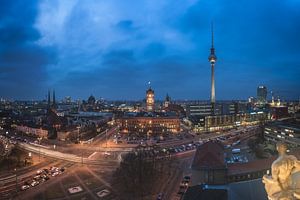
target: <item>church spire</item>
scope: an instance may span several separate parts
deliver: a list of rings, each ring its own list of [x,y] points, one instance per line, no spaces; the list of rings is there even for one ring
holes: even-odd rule
[[[48,108],[50,108],[51,102],[50,97],[51,99],[50,94],[50,90],[48,90]]]
[[[54,109],[56,106],[55,94],[55,90],[53,90],[53,105],[52,103]]]

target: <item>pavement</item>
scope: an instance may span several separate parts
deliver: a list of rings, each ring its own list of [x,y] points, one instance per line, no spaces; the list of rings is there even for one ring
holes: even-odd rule
[[[96,199],[115,200],[116,198],[112,189],[109,183],[112,174],[114,169],[113,167],[107,167],[99,168],[94,166],[90,166],[84,165],[76,164],[64,173],[50,180],[44,185],[39,185],[26,191],[20,192],[18,196],[14,199],[35,200],[39,200],[50,199],[55,200],[78,199],[85,199],[87,200],[92,199]],[[84,190],[78,193],[72,194],[68,191],[69,188],[78,186]],[[96,193],[105,189],[111,193],[103,198],[99,198]]]

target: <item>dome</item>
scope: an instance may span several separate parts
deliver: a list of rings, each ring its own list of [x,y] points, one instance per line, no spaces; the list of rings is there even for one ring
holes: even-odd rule
[[[96,101],[95,97],[92,95],[88,98],[88,104],[94,104]]]

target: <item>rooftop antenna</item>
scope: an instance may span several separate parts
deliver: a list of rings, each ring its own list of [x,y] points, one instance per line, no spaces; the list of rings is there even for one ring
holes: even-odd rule
[[[211,25],[212,39],[212,50],[214,47],[214,33],[213,26],[213,22],[212,20]]]

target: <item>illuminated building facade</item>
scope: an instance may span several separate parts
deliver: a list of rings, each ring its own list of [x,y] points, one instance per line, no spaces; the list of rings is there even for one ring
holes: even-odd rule
[[[213,115],[212,110],[213,109],[212,107],[213,105],[209,103],[203,102],[205,103],[201,103],[195,104],[187,105],[186,109],[188,117],[189,116],[204,116]],[[218,105],[214,104],[214,114],[218,115],[222,114],[221,111],[222,110],[221,105]]]
[[[147,112],[153,112],[155,109],[155,105],[154,94],[154,90],[151,89],[151,86],[146,92],[146,108]]]
[[[250,113],[246,113],[233,115],[222,115],[200,116],[190,116],[189,118],[193,125],[193,129],[195,132],[210,131],[214,131],[228,129],[233,128],[238,126],[249,125],[253,125],[261,123],[263,121],[268,117],[266,113],[262,112],[254,112]]]
[[[289,116],[288,109],[288,107],[286,106],[271,106],[270,109],[271,119],[277,120],[278,119],[284,118]]]
[[[180,120],[178,116],[166,113],[156,113],[152,115],[150,115],[147,113],[136,113],[136,115],[126,115],[121,118],[117,119],[117,123],[119,124],[121,132],[130,134],[135,133],[139,135],[157,135],[171,133],[178,133],[180,130]]]
[[[128,112],[116,119],[117,122],[120,128],[121,133],[130,134],[136,134],[140,136],[151,136],[162,135],[170,133],[178,133],[180,130],[180,120],[178,112],[168,112],[166,109],[165,112],[156,112],[155,110],[154,89],[153,91],[150,86],[146,93],[146,112]],[[171,102],[168,94],[166,101]],[[168,105],[168,107],[172,104]]]
[[[300,146],[300,128],[299,121],[291,119],[288,120],[278,121],[277,121],[266,124],[264,131],[264,135],[266,139],[267,140],[275,144],[279,141],[281,141],[291,146]]]

